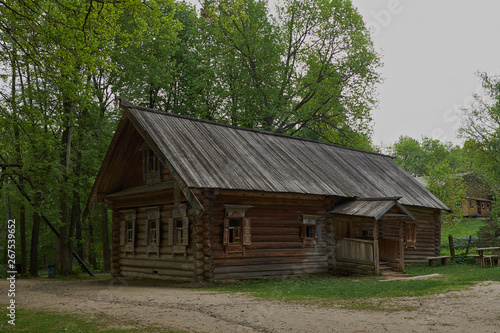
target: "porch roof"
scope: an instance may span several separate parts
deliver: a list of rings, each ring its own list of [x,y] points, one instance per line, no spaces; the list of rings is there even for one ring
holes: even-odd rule
[[[335,207],[330,213],[334,214],[364,217],[371,218],[378,220],[383,217],[406,217],[412,220],[416,220],[414,216],[402,205],[397,201],[401,198],[377,198],[375,199],[361,199],[348,202]],[[388,212],[392,210],[392,213]]]

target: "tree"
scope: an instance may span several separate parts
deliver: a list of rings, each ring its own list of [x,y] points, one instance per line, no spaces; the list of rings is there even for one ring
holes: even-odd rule
[[[420,177],[424,179],[426,184],[426,188],[455,212],[446,218],[460,218],[460,210],[456,209],[456,204],[462,201],[464,193],[464,186],[462,180],[462,173],[466,172],[467,170],[462,162],[463,158],[463,154],[461,148],[449,143],[443,143],[438,140],[425,137],[420,141],[414,139],[403,135],[390,149],[397,163],[410,174],[415,177]]]
[[[113,127],[108,125],[115,120],[114,112],[107,108],[109,96],[99,93],[99,87],[110,87],[99,79],[111,81],[113,77],[110,57],[111,51],[118,34],[125,44],[135,37],[128,32],[120,30],[119,19],[126,13],[134,16],[140,24],[133,34],[143,34],[163,20],[163,14],[159,9],[158,3],[167,1],[153,0],[141,2],[133,0],[115,1],[76,1],[72,0],[48,1],[14,1],[0,3],[0,45],[2,49],[0,60],[9,75],[2,77],[4,83],[16,88],[12,93],[3,93],[0,101],[2,116],[2,123],[19,132],[14,141],[20,148],[21,155],[6,151],[10,162],[20,155],[19,167],[11,172],[21,175],[32,196],[46,194],[37,201],[39,206],[50,210],[43,212],[56,222],[60,236],[57,245],[59,272],[64,275],[71,274],[72,239],[76,231],[78,235],[81,201],[85,200],[91,182],[97,171],[98,159],[102,158],[106,144]],[[37,219],[35,210],[33,236],[37,237]],[[32,240],[32,247],[37,245],[36,238]],[[37,252],[32,249],[31,254],[36,257]],[[32,258],[33,265],[37,258]]]
[[[198,79],[190,80],[190,92],[186,94],[197,101],[191,104],[196,114],[203,118],[245,127],[262,129],[286,134],[303,136],[350,145],[364,145],[369,139],[371,115],[370,111],[376,103],[374,88],[381,78],[377,72],[380,62],[361,17],[349,1],[331,0],[298,1],[294,0],[285,1],[277,10],[277,18],[271,17],[266,1],[258,0],[243,1],[207,0],[204,4],[198,30],[193,38],[198,57],[192,64],[196,67],[187,71],[198,74]]]
[[[461,137],[466,139],[464,147],[471,156],[472,163],[472,167],[476,170],[485,175],[489,184],[498,191],[500,188],[500,76],[491,76],[486,73],[477,73],[482,83],[483,89],[482,93],[474,94],[474,103],[468,108],[463,108],[464,119],[464,123],[459,131]]]
[[[472,168],[478,173],[482,174],[486,182],[492,187],[494,196],[498,198],[498,193],[500,193],[500,76],[492,76],[485,73],[478,73],[483,88],[482,92],[474,95],[474,102],[469,108],[463,108],[464,122],[459,131],[461,137],[466,139],[464,149],[470,157]],[[500,234],[500,208],[497,201],[493,204],[493,208],[485,226],[479,232],[484,236],[493,236],[498,237]]]
[[[114,84],[116,90],[130,99],[152,108],[162,109],[166,102],[166,97],[169,92],[169,84],[174,81],[173,78],[177,70],[177,63],[172,60],[177,48],[177,34],[181,27],[180,22],[173,17],[177,11],[172,1],[166,0],[157,0],[154,9],[157,15],[141,15],[135,11],[123,11],[120,15],[118,22],[121,33],[117,35],[111,56],[117,71],[117,78]]]

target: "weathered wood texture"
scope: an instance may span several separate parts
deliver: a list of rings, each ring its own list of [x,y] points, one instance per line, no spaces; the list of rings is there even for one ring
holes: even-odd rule
[[[338,261],[342,261],[351,260],[357,262],[361,262],[373,264],[374,262],[374,241],[346,238],[341,238],[336,240],[336,256]]]
[[[188,246],[168,244],[168,229],[169,218],[171,222],[174,205],[160,205],[160,235],[159,252],[148,250],[148,244],[146,244],[146,226],[147,214],[146,207],[135,208],[136,214],[136,234],[134,251],[125,251],[125,246],[120,245],[120,223],[123,219],[123,214],[116,210],[113,215],[113,273],[125,276],[150,277],[165,279],[173,279],[177,281],[195,281],[195,270],[194,241],[196,238],[194,225],[190,223],[189,242]]]
[[[441,217],[441,213],[439,210],[416,207],[407,207],[410,212],[416,217],[416,244],[415,248],[405,248],[405,263],[427,263],[426,257],[440,256]]]
[[[337,265],[335,271],[336,274],[343,275],[350,275],[354,274],[359,275],[373,275],[375,270],[375,265],[364,262],[345,261],[341,261],[337,260]]]
[[[213,264],[213,278],[217,280],[290,275],[301,275],[315,273],[323,273],[328,271],[328,254],[325,223],[326,207],[331,203],[321,196],[313,196],[302,199],[288,196],[281,198],[277,194],[272,197],[244,196],[236,192],[224,191],[215,196],[213,203],[210,229]],[[223,222],[225,215],[225,204],[251,205],[252,207],[246,211],[245,218],[251,218],[251,244],[244,246],[244,252],[228,253],[223,244]],[[304,240],[301,236],[302,214],[321,215],[321,234],[316,240]]]

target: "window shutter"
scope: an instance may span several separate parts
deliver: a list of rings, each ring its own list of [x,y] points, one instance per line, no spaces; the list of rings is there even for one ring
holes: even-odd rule
[[[132,245],[135,250],[136,229],[136,222],[135,217],[132,223],[133,228],[132,231]]]
[[[161,241],[161,219],[159,218],[156,223],[156,244],[154,245],[160,245]]]
[[[304,239],[306,238],[307,232],[306,227],[307,229],[307,225],[303,224],[301,226],[301,238]]]
[[[182,225],[183,235],[182,244],[180,245],[186,245],[186,247],[189,243],[189,219],[188,217],[184,217],[182,220]]]
[[[247,218],[244,218],[243,221],[243,245],[250,245],[251,243],[251,219]]]
[[[318,223],[316,225],[315,233],[315,237],[316,239],[320,239],[321,237],[321,225],[322,224]]]
[[[225,218],[227,219],[224,219],[223,234],[223,245],[228,245],[229,243],[229,219]]]
[[[416,228],[415,223],[408,223],[405,225],[406,243],[406,247],[416,247]]]
[[[126,233],[126,221],[122,220],[121,222],[120,220],[120,245],[123,246],[125,245]]]
[[[174,222],[173,218],[169,218],[168,221],[168,240],[167,244],[170,246],[174,245],[173,244],[174,230],[173,224]]]
[[[150,241],[150,221],[146,219],[145,222],[145,239],[146,245],[148,245]]]

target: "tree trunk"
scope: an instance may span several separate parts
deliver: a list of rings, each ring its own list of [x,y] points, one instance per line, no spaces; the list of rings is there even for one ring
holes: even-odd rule
[[[29,272],[32,277],[38,276],[38,256],[39,236],[40,216],[38,212],[41,200],[41,194],[37,192],[35,195],[34,200],[35,211],[33,215],[33,220],[31,241],[30,256],[30,267]]]
[[[73,191],[73,201],[72,205],[70,222],[69,233],[69,238],[72,239],[75,233],[75,228],[78,223],[79,225],[80,215],[80,196],[77,190],[75,188]],[[76,244],[78,244],[80,240],[76,239]],[[73,251],[73,244],[71,244],[71,251]]]
[[[69,238],[72,239],[75,234],[75,229],[78,224],[80,224],[81,216],[80,198],[80,194],[76,185],[73,188],[73,199],[71,211],[71,217],[69,231]],[[81,168],[82,156],[81,151],[77,151],[77,157],[74,174],[77,179],[81,176]],[[76,240],[76,247],[81,242],[81,238]],[[71,244],[70,250],[73,251],[74,244]]]
[[[10,198],[8,193],[6,193],[6,213],[7,223],[5,223],[5,227],[4,230],[2,230],[5,236],[6,237],[2,237],[5,241],[3,245],[4,250],[3,257],[3,264],[7,266],[8,254],[7,238],[8,230],[8,221],[11,219]]]
[[[22,199],[22,202],[20,206],[20,224],[19,222],[20,230],[20,235],[21,257],[21,267],[20,272],[17,272],[22,275],[20,276],[26,277],[27,275],[27,258],[26,235],[26,212],[24,203],[24,199]],[[22,177],[20,177],[20,182],[22,187]]]
[[[59,273],[63,276],[69,276],[72,274],[71,257],[72,252],[71,241],[69,237],[69,230],[68,207],[67,203],[68,195],[68,186],[70,185],[68,179],[71,148],[71,144],[73,128],[70,124],[70,117],[72,106],[72,102],[65,100],[63,104],[63,108],[67,119],[65,119],[66,122],[62,137],[61,143],[64,150],[61,155],[61,159],[60,163],[63,173],[61,185],[59,203],[60,211],[61,225],[59,228],[59,239],[58,243],[59,247]]]
[[[107,209],[105,203],[101,203],[101,221],[102,235],[103,255],[103,259],[104,265],[103,269],[106,273],[111,271],[111,252],[109,238],[108,222],[108,218]]]
[[[94,242],[94,236],[93,225],[93,221],[90,221],[89,226],[89,237],[88,244],[89,262],[90,264],[94,270],[97,269],[97,262],[95,253],[92,247],[92,245]]]

